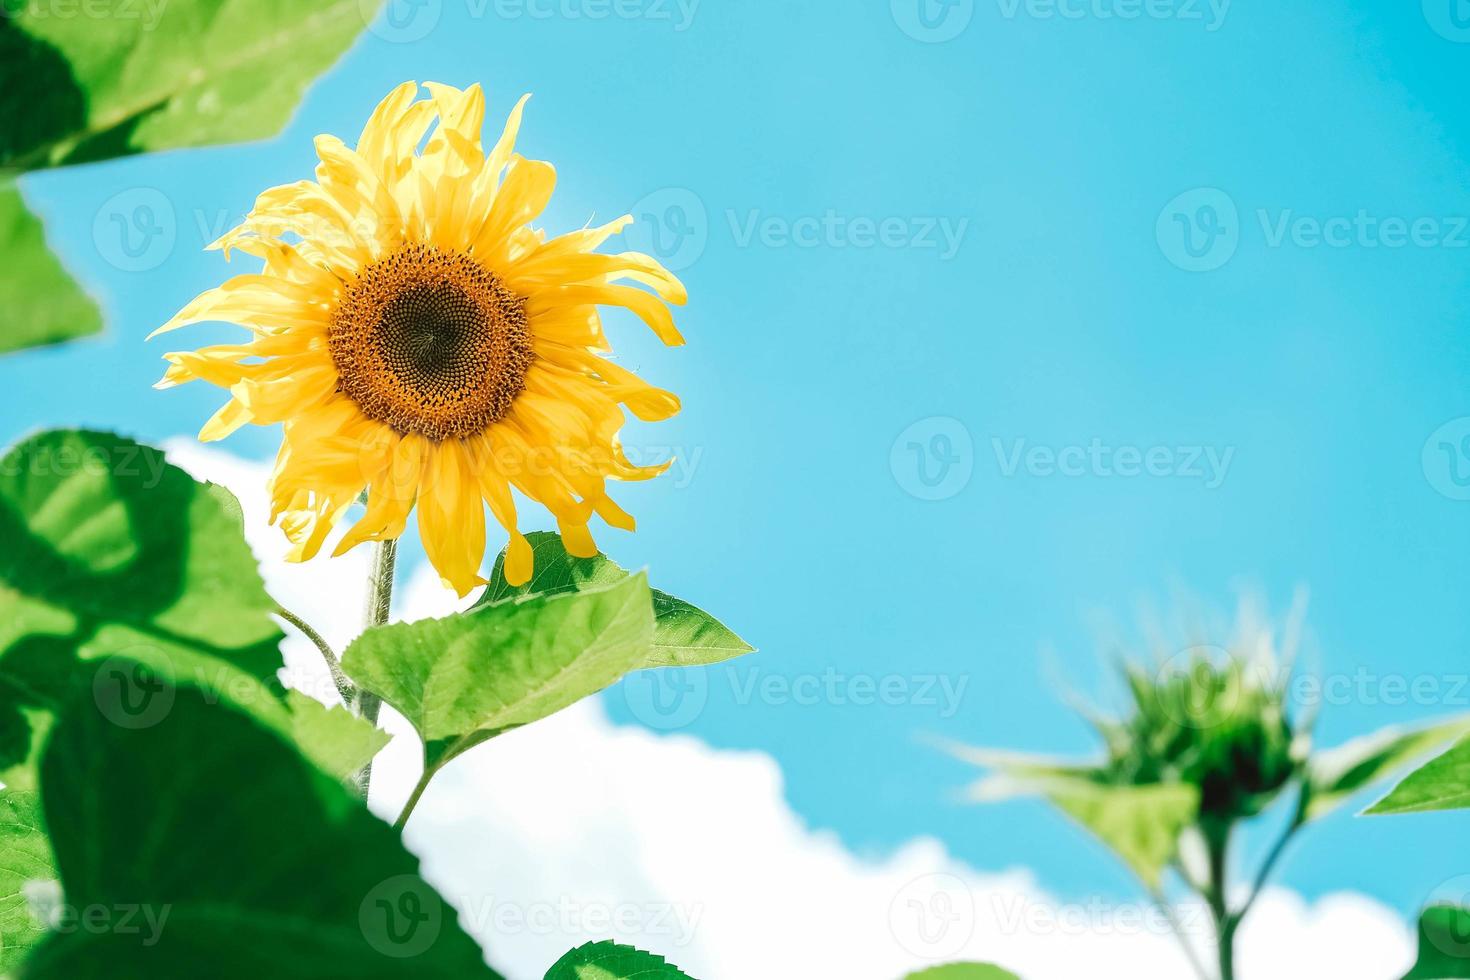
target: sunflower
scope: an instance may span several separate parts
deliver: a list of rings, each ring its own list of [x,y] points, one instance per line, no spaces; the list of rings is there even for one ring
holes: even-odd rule
[[[316,177],[262,192],[244,221],[209,247],[263,259],[262,272],[234,277],[197,297],[155,334],[202,321],[234,321],[253,332],[249,342],[170,353],[161,389],[197,379],[228,389],[231,397],[200,431],[201,441],[219,440],[245,424],[283,424],[283,441],[270,478],[271,518],[290,540],[289,559],[310,560],[366,490],[366,507],[334,548],[337,555],[363,542],[399,538],[415,505],[425,552],[445,583],[463,596],[478,584],[486,546],[485,504],[509,537],[504,573],[514,585],[532,575],[532,549],[518,528],[514,490],[551,511],[570,554],[595,555],[590,518],[631,531],[634,519],[608,497],[605,481],[651,479],[669,466],[633,466],[618,442],[625,407],[642,421],[664,420],[679,411],[679,399],[608,360],[598,306],[630,309],[669,346],[683,343],[667,305],[687,299],[681,283],[647,254],[595,251],[633,220],[629,216],[553,238],[530,226],[546,207],[556,179],[553,166],[513,152],[527,95],[520,100],[488,154],[480,141],[486,103],[482,90],[427,83],[427,98],[409,81],[378,104],[353,150],[333,135],[318,136]]]

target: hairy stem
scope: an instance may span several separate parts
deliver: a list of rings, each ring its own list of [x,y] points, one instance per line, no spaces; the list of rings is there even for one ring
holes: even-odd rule
[[[364,630],[383,625],[388,621],[396,560],[396,539],[373,542],[372,547],[364,615]],[[355,704],[358,714],[371,723],[376,724],[381,706],[381,698],[365,690],[360,692]],[[368,799],[371,781],[372,765],[370,761],[358,775],[357,783],[363,801]]]
[[[325,639],[303,619],[285,608],[277,606],[276,615],[299,631],[319,649],[326,663],[335,686],[344,704],[351,709],[357,695],[356,688],[342,670],[339,660]]]

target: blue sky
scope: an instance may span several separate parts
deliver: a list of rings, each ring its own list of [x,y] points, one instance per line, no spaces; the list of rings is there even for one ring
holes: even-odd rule
[[[1470,159],[1470,25],[1462,0],[1325,5],[1191,0],[958,0],[866,0],[861,4],[652,0],[396,0],[398,17],[378,23],[310,93],[287,132],[266,143],[167,154],[30,177],[22,187],[70,267],[102,299],[110,327],[105,338],[0,360],[0,437],[51,424],[109,427],[154,441],[194,432],[219,401],[203,386],[152,392],[169,339],[144,345],[143,336],[228,268],[202,245],[242,215],[260,188],[310,175],[312,134],[354,135],[378,98],[405,78],[487,86],[495,118],[532,91],[521,150],[557,163],[560,187],[544,222],[553,232],[634,210],[640,243],[679,265],[693,299],[680,320],[689,346],[668,351],[628,318],[608,318],[620,361],[684,396],[685,412],[669,424],[629,427],[633,450],[683,458],[671,477],[620,493],[642,529],[600,535],[610,555],[719,614],[762,649],[755,659],[707,671],[682,692],[631,687],[606,696],[619,721],[689,731],[718,746],[766,749],[781,761],[794,808],[860,851],[880,852],[927,833],[982,869],[1025,864],[1062,895],[1131,894],[1130,880],[1068,825],[1029,803],[973,809],[952,800],[971,773],[925,746],[924,733],[1019,748],[1082,754],[1093,744],[1055,687],[1101,693],[1106,678],[1089,624],[1099,608],[1122,615],[1177,584],[1226,607],[1244,582],[1284,609],[1297,585],[1310,586],[1316,666],[1356,692],[1322,709],[1323,741],[1470,707],[1470,495],[1455,478],[1470,475],[1470,393]],[[1285,865],[1285,882],[1308,894],[1358,887],[1408,912],[1463,867],[1464,815],[1359,819],[1342,812],[1304,839]],[[259,429],[233,436],[226,448],[253,459],[273,453],[276,433]],[[163,235],[118,238],[143,203]],[[1435,693],[1404,699],[1385,679],[1397,676]]]

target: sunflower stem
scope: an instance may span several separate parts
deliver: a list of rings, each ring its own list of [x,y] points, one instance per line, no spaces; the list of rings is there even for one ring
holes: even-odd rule
[[[364,616],[364,631],[383,625],[388,621],[396,560],[396,538],[372,543]],[[356,708],[358,715],[376,726],[382,699],[368,690],[360,690],[356,702]],[[372,764],[370,760],[357,776],[357,784],[362,799],[366,802],[369,796],[372,770]]]
[[[303,619],[290,611],[278,605],[276,615],[281,619],[294,627],[316,646],[322,655],[331,675],[334,684],[344,704],[350,709],[353,705],[357,695],[356,688],[341,669],[339,660],[325,639]]]

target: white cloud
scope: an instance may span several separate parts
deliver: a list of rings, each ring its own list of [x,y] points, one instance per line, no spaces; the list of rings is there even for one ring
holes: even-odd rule
[[[833,834],[809,828],[786,802],[780,765],[765,753],[718,751],[687,735],[665,736],[612,724],[595,699],[473,750],[441,772],[415,813],[405,836],[433,881],[510,980],[534,980],[571,945],[609,937],[663,953],[700,980],[810,980],[816,976],[896,980],[909,970],[949,959],[993,960],[1030,980],[1073,980],[1077,977],[1184,980],[1192,974],[1173,940],[1135,895],[1078,904],[1058,903],[1028,871],[988,872],[967,867],[933,839],[917,839],[883,858],[853,854]],[[1296,980],[1308,976],[1372,980],[1401,975],[1412,960],[1411,931],[1391,910],[1361,895],[1343,893],[1308,904],[1290,890],[1269,890],[1242,930],[1239,959],[1241,980]],[[365,562],[362,555],[286,568],[278,531],[264,527],[263,467],[183,442],[169,445],[170,457],[193,472],[232,486],[243,499],[249,534],[272,589],[342,648],[358,627]],[[390,820],[418,775],[418,744],[402,720],[386,711],[385,723],[397,736],[377,762],[373,809]],[[456,602],[426,568],[418,568],[402,590],[396,613],[409,619],[449,612]],[[292,639],[287,650],[290,679],[320,693],[325,675],[313,648]],[[1180,912],[1197,937],[1208,935],[1201,910],[1187,907]]]

